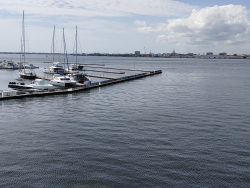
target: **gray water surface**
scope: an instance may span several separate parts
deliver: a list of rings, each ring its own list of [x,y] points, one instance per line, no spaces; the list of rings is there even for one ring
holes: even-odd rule
[[[182,59],[132,58],[97,57],[85,57],[84,63],[99,63],[111,67],[132,68],[148,70],[163,70],[161,74],[81,92],[70,94],[0,101],[0,187],[250,187],[250,133],[250,60],[216,60]],[[6,85],[16,77],[15,71],[0,70],[0,89],[8,89]],[[47,65],[41,62],[48,60],[44,55],[34,55],[30,57],[33,64],[40,67],[36,72],[41,75],[43,68]],[[6,55],[0,58],[16,59],[16,55]],[[118,75],[106,74],[114,77]]]

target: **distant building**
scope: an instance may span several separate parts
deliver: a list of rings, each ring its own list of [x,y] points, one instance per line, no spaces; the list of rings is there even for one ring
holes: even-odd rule
[[[207,52],[206,55],[213,55],[213,52]]]
[[[140,51],[135,51],[135,55],[140,55]]]
[[[173,56],[177,55],[176,54],[175,49],[172,50],[174,51],[170,54]]]
[[[219,53],[220,56],[227,56],[227,53],[223,52],[224,53]]]

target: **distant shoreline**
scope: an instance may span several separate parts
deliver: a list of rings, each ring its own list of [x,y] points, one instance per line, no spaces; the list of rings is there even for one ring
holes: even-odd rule
[[[116,57],[133,57],[160,58],[186,58],[205,59],[250,59],[250,56],[248,55],[236,55],[238,54],[232,55],[209,55],[183,54],[178,54],[178,53],[166,55],[160,55],[154,54],[156,55],[146,54],[142,54],[136,55],[131,53],[129,54],[120,54],[96,53],[82,53],[80,54],[69,54],[67,55],[80,56],[97,56]],[[27,52],[25,54],[47,55],[51,55],[51,53],[41,52]],[[20,52],[0,52],[0,54],[23,54]],[[63,53],[54,53],[54,55],[63,55]]]

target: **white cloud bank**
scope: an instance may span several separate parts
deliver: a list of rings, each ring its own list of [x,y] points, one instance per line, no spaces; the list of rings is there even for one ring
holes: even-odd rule
[[[162,31],[167,29],[167,33],[158,36],[157,41],[165,43],[170,43],[168,42],[189,46],[203,46],[210,45],[210,47],[226,46],[241,45],[245,44],[249,41],[250,35],[249,28],[250,24],[248,18],[248,12],[244,6],[238,5],[228,5],[224,6],[217,6],[204,8],[198,11],[194,9],[191,14],[188,18],[168,20],[168,24],[164,27],[162,27]],[[143,28],[137,29],[142,33]]]
[[[8,12],[15,13],[21,13],[24,9],[28,14],[47,15],[57,15],[80,16],[92,17],[101,16],[110,17],[129,16],[138,15],[161,16],[176,16],[186,14],[190,12],[194,7],[188,4],[177,1],[171,0],[125,0],[127,1],[121,0],[62,0],[10,0],[6,1],[0,1],[0,10],[4,10]]]

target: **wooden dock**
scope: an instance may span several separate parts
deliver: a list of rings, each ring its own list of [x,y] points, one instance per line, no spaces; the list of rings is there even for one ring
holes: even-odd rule
[[[19,99],[19,98],[32,97],[42,97],[50,95],[67,94],[75,92],[83,91],[92,89],[93,88],[101,87],[109,85],[127,81],[142,78],[148,76],[157,75],[155,74],[160,74],[163,72],[160,70],[156,71],[152,71],[145,73],[138,74],[124,77],[114,79],[110,79],[105,81],[94,83],[91,84],[90,87],[86,87],[86,86],[82,84],[78,84],[77,87],[71,88],[57,89],[53,89],[45,91],[40,90],[34,91],[27,91],[16,94],[19,92],[12,92],[10,91],[9,93],[5,91],[5,92],[0,93],[0,100]],[[36,77],[46,79],[52,79],[50,78],[46,78],[39,76]]]

